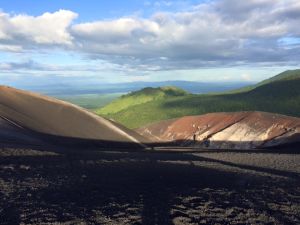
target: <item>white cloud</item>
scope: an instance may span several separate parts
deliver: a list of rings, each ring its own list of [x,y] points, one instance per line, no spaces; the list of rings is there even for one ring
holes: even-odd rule
[[[221,66],[228,65],[238,65],[252,63],[269,63],[297,61],[296,56],[300,56],[300,48],[293,48],[293,58],[289,50],[282,48],[278,45],[278,39],[288,36],[298,37],[297,25],[300,21],[296,14],[300,12],[297,1],[289,0],[283,5],[281,1],[261,0],[252,0],[247,2],[227,0],[201,4],[190,11],[173,13],[163,12],[155,14],[150,19],[138,18],[125,18],[109,21],[100,21],[74,25],[72,29],[72,33],[78,46],[78,50],[90,54],[91,58],[98,58],[110,60],[115,63],[131,65],[136,68],[146,65],[150,68],[165,69],[180,69]],[[292,11],[293,15],[288,14]],[[161,60],[163,58],[168,60]]]
[[[24,59],[25,60],[8,61],[4,62],[0,62],[0,70],[2,74],[30,74],[42,76],[52,74],[50,75],[55,75],[58,77],[63,76],[80,77],[84,77],[88,75],[99,75],[100,73],[104,73],[108,71],[117,74],[122,74],[122,72],[129,69],[124,66],[112,64],[108,62],[99,60],[95,61],[90,61],[73,63],[64,63],[56,64],[44,62],[42,60],[38,60]],[[137,74],[136,71],[133,71],[132,75]]]
[[[16,51],[24,49],[32,49],[55,46],[60,46],[65,50],[75,51],[92,59],[101,59],[120,66],[119,68],[130,71],[135,70],[147,71],[187,69],[232,66],[238,66],[247,64],[260,65],[294,65],[299,63],[300,51],[299,45],[290,45],[288,49],[279,42],[287,37],[296,39],[300,37],[300,32],[298,28],[300,21],[300,4],[298,0],[275,1],[271,0],[252,0],[246,1],[220,0],[218,1],[208,1],[193,7],[189,10],[176,12],[160,12],[153,15],[149,18],[144,18],[135,16],[110,20],[102,20],[76,24],[74,20],[78,14],[67,10],[62,10],[52,13],[46,13],[40,16],[0,14],[0,49],[7,51]],[[169,4],[170,1],[158,1],[162,4]]]
[[[17,45],[1,44],[0,45],[0,51],[9,52],[21,52],[23,50],[22,46]]]
[[[35,17],[27,15],[19,14],[21,15],[12,15],[5,13],[0,13],[0,41],[1,45],[7,44],[8,46],[17,45],[27,48],[32,47],[32,45],[72,45],[73,38],[70,34],[68,30],[71,23],[77,16],[77,14],[73,12],[66,10],[60,10],[53,13],[45,13],[40,16]]]
[[[171,1],[157,1],[152,4],[156,7],[160,7],[167,6],[168,7],[173,5],[173,2]]]
[[[251,81],[252,79],[250,74],[245,73],[241,75],[242,80],[247,81]]]

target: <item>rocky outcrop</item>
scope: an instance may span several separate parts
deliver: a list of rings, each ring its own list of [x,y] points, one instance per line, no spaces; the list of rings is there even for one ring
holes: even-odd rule
[[[262,112],[237,112],[233,113],[213,113],[197,116],[187,116],[180,118],[158,122],[136,130],[142,135],[152,140],[153,143],[165,143],[176,144],[182,146],[192,146],[215,149],[251,149],[273,147],[286,144],[290,144],[300,142],[300,118],[291,117],[282,115]]]

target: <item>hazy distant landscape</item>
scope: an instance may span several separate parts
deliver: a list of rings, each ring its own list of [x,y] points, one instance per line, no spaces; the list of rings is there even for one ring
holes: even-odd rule
[[[137,91],[143,88],[150,87],[177,86],[191,93],[197,94],[202,93],[202,94],[216,92],[224,91],[228,91],[234,89],[236,89],[253,84],[248,82],[234,82],[216,83],[212,82],[208,83],[204,82],[176,81],[167,81],[163,82],[133,82],[129,83],[109,84],[97,83],[99,84],[91,83],[79,85],[63,84],[59,85],[37,86],[26,85],[22,84],[16,86],[26,90],[34,91],[55,97],[81,106],[85,108],[91,109],[95,109],[103,106],[109,103],[113,100],[123,95],[133,91]]]
[[[54,95],[53,97],[78,105],[87,109],[89,109],[93,110],[106,105],[122,95],[127,94],[125,93],[110,93],[104,94],[106,93],[102,94],[78,94],[58,95]]]

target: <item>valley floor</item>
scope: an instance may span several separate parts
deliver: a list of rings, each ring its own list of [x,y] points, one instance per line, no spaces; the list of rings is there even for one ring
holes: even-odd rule
[[[169,153],[165,151],[149,152],[125,152],[81,151],[68,149],[56,151],[50,147],[45,151],[33,148],[20,147],[16,148],[7,146],[0,148],[0,224],[157,224],[300,224],[300,154],[293,153],[247,152],[220,152],[210,151],[188,152],[173,152]]]

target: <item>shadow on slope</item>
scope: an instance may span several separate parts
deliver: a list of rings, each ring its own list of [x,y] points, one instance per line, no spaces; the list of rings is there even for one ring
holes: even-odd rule
[[[294,198],[300,194],[299,185],[299,174],[273,170],[265,170],[253,167],[243,168],[237,165],[192,155],[163,153],[113,153],[89,152],[82,154],[81,153],[55,156],[7,157],[0,158],[1,197],[0,212],[2,224],[37,223],[78,223],[82,222],[94,224],[175,224],[180,222],[186,224],[213,224],[217,223],[228,224],[233,222],[246,223],[270,223],[291,224],[300,220],[297,208],[300,204],[299,198]],[[226,165],[269,174],[269,178],[250,174],[246,172],[238,173],[223,170],[216,165],[225,163]],[[215,169],[195,166],[193,162],[216,163]],[[284,181],[272,175],[286,176]],[[291,205],[297,207],[292,210]]]
[[[7,146],[16,147],[29,146],[40,149],[59,149],[68,147],[83,148],[81,147],[90,148],[108,148],[129,149],[127,148],[136,149],[142,149],[145,147],[140,143],[129,141],[116,141],[101,139],[96,140],[83,138],[67,137],[55,135],[48,134],[36,131],[22,127],[12,121],[8,121],[0,116],[0,146]],[[135,132],[128,129],[124,127],[120,126],[125,131],[130,135],[138,136]],[[141,136],[138,137],[145,142],[148,141]]]
[[[15,128],[16,126],[21,131],[25,130],[34,131],[41,134],[46,134],[58,137],[66,137],[83,140],[106,140],[113,143],[122,142],[132,142],[138,145],[141,141],[141,136],[132,131],[130,135],[117,124],[110,121],[80,107],[69,103],[45,96],[30,92],[16,89],[4,86],[0,86],[0,115],[1,119]]]

